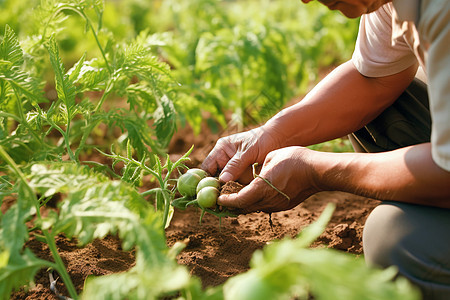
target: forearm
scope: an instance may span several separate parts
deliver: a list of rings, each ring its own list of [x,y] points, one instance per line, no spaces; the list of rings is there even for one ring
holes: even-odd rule
[[[335,190],[347,192],[381,200],[389,200],[441,207],[450,208],[450,173],[436,165],[431,156],[431,145],[427,143],[408,147],[389,152],[377,153],[328,153],[314,152],[311,161],[314,171],[315,181],[319,190]]]
[[[416,69],[415,65],[398,74],[381,78],[368,78],[361,75],[355,68],[351,62],[347,62],[337,68],[324,79],[298,103],[281,111],[266,123],[263,127],[280,137],[280,147],[297,145],[306,146],[344,136],[361,128],[373,119],[395,101],[413,79]]]

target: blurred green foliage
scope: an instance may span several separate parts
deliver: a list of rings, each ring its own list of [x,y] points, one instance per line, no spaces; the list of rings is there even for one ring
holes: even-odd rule
[[[188,122],[198,135],[204,120],[213,128],[225,127],[230,120],[233,125],[244,126],[263,122],[279,110],[293,97],[305,93],[312,83],[317,82],[319,70],[328,69],[350,58],[356,36],[358,20],[349,20],[337,12],[331,11],[319,3],[302,4],[298,1],[266,0],[194,0],[186,1],[164,0],[118,0],[104,2],[102,12],[87,11],[87,16],[96,28],[99,42],[107,47],[116,43],[139,39],[152,52],[171,66],[173,77],[180,85],[173,91],[177,94],[174,104],[181,122]],[[83,53],[87,51],[87,60],[100,55],[97,43],[92,36],[84,19],[72,12],[66,11],[55,18],[47,18],[51,0],[3,0],[0,4],[0,29],[8,24],[18,35],[26,51],[41,39],[45,41],[46,35],[54,34],[66,67],[72,66]],[[66,0],[59,3],[77,3],[81,5],[102,0]]]

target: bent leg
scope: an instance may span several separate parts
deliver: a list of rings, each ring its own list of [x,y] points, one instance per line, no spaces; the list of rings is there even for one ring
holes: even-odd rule
[[[366,222],[363,234],[363,247],[366,262],[370,265],[375,265],[383,267],[394,265],[399,269],[399,273],[421,289],[424,300],[432,299],[439,300],[450,299],[450,210],[438,208],[395,202],[384,202],[373,210]]]

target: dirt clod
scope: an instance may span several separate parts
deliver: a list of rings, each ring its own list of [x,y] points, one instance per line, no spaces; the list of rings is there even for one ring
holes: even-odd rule
[[[228,181],[230,182],[227,182],[222,186],[220,190],[221,194],[231,194],[239,192],[244,186],[241,184],[237,182],[233,181]]]

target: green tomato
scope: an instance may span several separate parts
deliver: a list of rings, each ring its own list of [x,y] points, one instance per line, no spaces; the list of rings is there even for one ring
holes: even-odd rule
[[[207,186],[200,190],[198,194],[197,195],[197,199],[198,203],[201,208],[212,208],[216,206],[217,199],[219,195],[219,191],[216,187]]]
[[[193,173],[198,175],[199,176],[203,179],[204,178],[208,176],[207,172],[199,168],[193,168],[189,169],[186,173]]]
[[[187,172],[179,177],[178,180],[177,184],[177,188],[179,192],[182,196],[191,197],[195,196],[196,192],[196,188],[201,179],[202,178],[198,175],[194,173],[189,173]]]
[[[213,177],[204,177],[198,184],[196,190],[197,194],[203,188],[209,186],[215,187],[217,190],[220,186],[220,184],[218,179]]]

